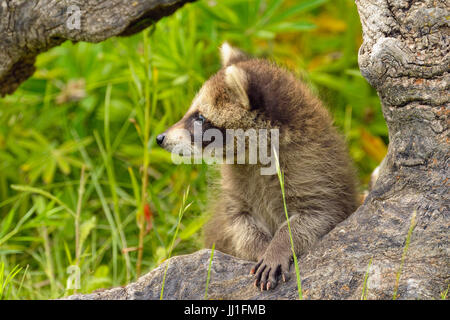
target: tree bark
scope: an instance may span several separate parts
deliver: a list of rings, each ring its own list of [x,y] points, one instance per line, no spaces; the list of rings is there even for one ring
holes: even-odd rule
[[[37,55],[68,40],[75,41],[99,42],[114,36],[127,36],[142,30],[163,17],[171,14],[177,9],[186,3],[194,0],[63,0],[3,0],[0,4],[0,96],[13,93],[21,83],[30,77],[35,71],[34,63]],[[77,25],[77,16],[79,16],[79,25]]]
[[[450,215],[449,210],[449,142],[448,117],[450,113],[449,102],[449,30],[450,2],[440,0],[403,1],[385,0],[357,0],[363,31],[364,42],[359,51],[359,63],[362,74],[378,92],[389,131],[390,144],[379,178],[362,206],[351,216],[328,234],[308,253],[299,259],[304,297],[308,299],[359,299],[364,296],[369,299],[391,299],[395,296],[401,299],[439,299],[448,288],[450,271],[449,246]],[[193,254],[174,258],[127,287],[86,295],[73,296],[69,299],[158,299],[165,267],[169,263],[165,287],[164,299],[202,299],[204,295],[210,250],[203,250]],[[295,278],[281,284],[273,291],[261,292],[252,286],[253,277],[247,274],[252,263],[216,252],[212,265],[208,299],[296,299],[297,295]],[[412,233],[408,240],[409,229]]]

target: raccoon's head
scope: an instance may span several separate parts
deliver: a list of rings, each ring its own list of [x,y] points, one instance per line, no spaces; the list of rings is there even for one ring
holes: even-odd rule
[[[187,150],[190,154],[195,153],[208,146],[218,147],[221,145],[225,148],[227,129],[242,130],[265,128],[269,126],[267,121],[259,115],[257,110],[251,107],[248,91],[251,91],[250,76],[245,66],[250,59],[241,51],[232,47],[227,42],[220,47],[222,67],[216,74],[206,81],[195,97],[189,109],[182,119],[157,137],[157,143],[162,147],[171,152],[180,154]],[[224,139],[217,139],[220,132]]]

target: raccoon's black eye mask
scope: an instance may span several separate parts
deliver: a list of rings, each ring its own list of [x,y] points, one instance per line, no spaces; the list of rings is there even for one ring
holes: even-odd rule
[[[203,116],[203,115],[198,112],[194,112],[190,117],[190,121],[191,119],[192,124],[197,121],[201,122],[202,125],[210,122]]]
[[[207,121],[206,120],[206,119],[202,114],[198,113],[197,116],[197,121],[201,121],[202,124]]]
[[[191,134],[193,134],[193,131],[195,122],[200,122],[202,126],[202,130],[203,132],[208,129],[215,128],[216,128],[207,118],[198,112],[195,112],[189,117],[188,122],[189,120],[189,124],[187,127],[190,132],[191,130]]]
[[[195,122],[200,122],[202,126],[202,133],[209,129],[217,129],[221,131],[224,136],[225,136],[225,129],[216,126],[203,115],[198,112],[194,112],[188,119],[189,122],[187,126],[186,126],[189,131],[191,135],[191,141],[194,142],[194,126]],[[214,140],[209,142],[203,141],[202,142],[202,146],[204,147],[214,141]]]

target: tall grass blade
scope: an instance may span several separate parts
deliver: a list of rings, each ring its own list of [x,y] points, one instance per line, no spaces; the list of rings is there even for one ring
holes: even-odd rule
[[[11,290],[8,290],[11,283],[14,278],[22,269],[23,268],[18,266],[20,265],[17,265],[10,271],[6,277],[7,278],[4,277],[5,269],[5,264],[2,262],[0,265],[0,300],[7,299],[9,298],[9,294],[5,294]]]
[[[362,292],[361,299],[362,300],[366,300],[367,298],[367,283],[370,269],[372,262],[373,257],[371,257],[371,258],[368,265],[365,275],[364,279]]]
[[[54,201],[65,209],[73,216],[75,217],[76,213],[62,201],[48,192],[38,188],[22,185],[11,185],[11,188],[14,190],[26,192],[30,193],[34,193],[42,195],[48,198],[49,199]]]
[[[291,230],[290,221],[287,209],[286,201],[285,196],[284,175],[281,170],[278,155],[275,149],[273,149],[274,154],[276,159],[276,168],[279,181],[282,193],[283,202],[284,210],[286,218],[289,234],[294,263],[296,275],[298,291],[299,300],[303,300],[303,297],[301,284],[301,280],[298,262],[294,247],[293,238]]]
[[[177,238],[177,236],[183,215],[192,203],[190,203],[186,205],[187,198],[189,193],[189,185],[188,187],[185,193],[184,192],[182,203],[179,211],[177,224],[175,232],[173,236],[168,255],[167,260],[169,260],[172,254],[172,251],[174,247],[175,241]],[[163,296],[165,283],[166,276],[169,265],[169,261],[167,261],[166,267],[164,272],[162,285],[161,288],[160,300],[163,300]]]
[[[397,272],[395,285],[394,288],[393,300],[397,300],[398,294],[399,283],[404,264],[409,246],[412,233],[416,223],[415,218],[416,220],[416,211],[414,211],[411,220],[410,225],[406,239],[405,245],[403,251],[399,268]]]
[[[212,262],[214,254],[215,247],[215,243],[213,243],[211,251],[211,254],[209,264],[207,276],[207,277],[205,292],[204,298],[206,301],[207,297],[208,289],[210,280],[210,276],[212,264]]]

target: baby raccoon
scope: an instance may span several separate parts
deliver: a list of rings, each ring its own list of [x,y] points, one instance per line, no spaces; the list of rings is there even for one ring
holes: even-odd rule
[[[263,174],[261,170],[267,163],[251,157],[250,151],[234,145],[237,138],[228,139],[229,131],[249,132],[264,129],[277,131],[276,139],[269,138],[271,146],[275,139],[281,169],[284,173],[285,193],[295,252],[299,255],[303,254],[321,237],[356,210],[358,204],[354,169],[344,142],[333,125],[328,111],[306,86],[292,74],[265,60],[250,58],[225,42],[221,48],[222,69],[205,82],[184,117],[157,138],[157,143],[172,153],[196,152],[205,150],[213,144],[212,139],[203,139],[199,144],[195,136],[196,129],[202,135],[212,130],[228,137],[222,150],[227,150],[227,155],[243,156],[244,162],[232,163],[228,160],[221,164],[221,181],[220,196],[215,203],[213,216],[204,228],[206,246],[210,248],[214,242],[217,250],[245,259],[257,261],[251,271],[256,277],[255,285],[263,290],[273,289],[280,278],[287,282],[293,257],[279,179],[275,172]],[[216,158],[222,156],[218,148],[215,153]],[[251,143],[245,139],[244,148]],[[262,148],[268,148],[267,141]]]

